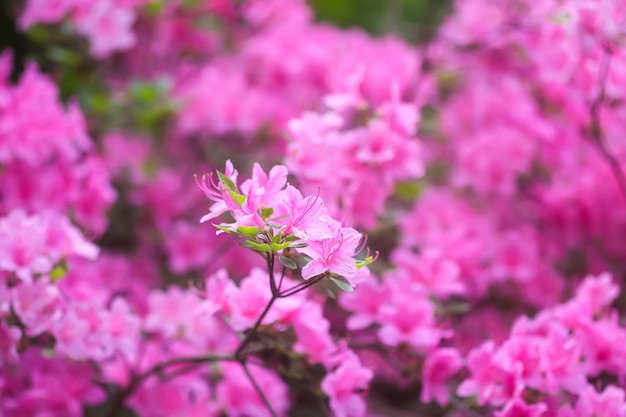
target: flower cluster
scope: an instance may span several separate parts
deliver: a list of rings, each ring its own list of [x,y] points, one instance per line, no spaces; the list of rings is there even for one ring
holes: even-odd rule
[[[346,417],[421,415],[433,416],[626,417],[625,287],[626,283],[626,63],[625,0],[457,0],[439,27],[417,44],[392,36],[376,36],[319,22],[306,0],[27,0],[0,11],[16,32],[15,63],[7,51],[0,56],[0,416],[139,417],[332,415]],[[377,256],[366,254],[364,229]]]
[[[245,245],[261,253],[278,254],[280,262],[287,268],[296,269],[298,264],[292,259],[292,250],[308,259],[301,271],[304,280],[326,275],[335,280],[345,280],[349,286],[356,286],[369,272],[364,266],[373,261],[371,256],[362,261],[355,261],[354,256],[358,254],[362,235],[357,230],[344,226],[329,215],[320,196],[303,196],[297,189],[287,183],[287,169],[283,166],[274,166],[267,175],[258,164],[254,165],[252,178],[237,186],[238,173],[229,160],[224,173],[218,173],[218,182],[211,182],[211,175],[204,175],[197,183],[208,198],[214,201],[209,214],[202,217],[201,222],[210,220],[226,212],[234,219],[234,223],[225,223],[218,225],[219,232],[227,232],[246,238]]]
[[[132,29],[137,16],[137,9],[142,5],[149,2],[145,0],[110,0],[82,1],[66,0],[62,1],[46,0],[28,0],[20,18],[20,26],[25,29],[41,23],[55,23],[61,21],[67,17],[76,32],[89,40],[91,54],[97,58],[105,58],[114,52],[131,49],[135,45],[136,39]]]
[[[73,212],[77,221],[95,233],[102,233],[106,226],[106,210],[115,198],[115,193],[109,181],[109,175],[89,138],[84,118],[76,102],[70,102],[66,109],[59,101],[57,87],[50,78],[40,73],[34,64],[29,64],[18,83],[13,86],[9,81],[11,61],[9,53],[3,53],[0,58],[0,187],[3,191],[0,201],[0,213],[5,214],[14,209],[18,208],[33,212],[55,211],[59,213]]]
[[[626,354],[624,346],[617,341],[626,337],[626,330],[616,322],[615,311],[611,311],[610,306],[620,292],[608,273],[597,277],[589,277],[580,285],[574,298],[563,304],[543,310],[532,319],[524,316],[518,318],[512,328],[510,337],[499,345],[491,341],[486,342],[469,352],[466,365],[471,373],[457,389],[460,396],[476,396],[479,405],[489,404],[503,408],[495,414],[499,416],[528,415],[588,415],[600,412],[604,415],[622,415],[626,410],[626,398],[623,389],[605,383],[612,375],[621,381],[626,375],[623,359]],[[604,387],[598,392],[597,385]]]
[[[360,90],[364,87],[362,77],[355,76],[348,92],[334,94],[327,97],[328,111],[321,113],[307,112],[300,118],[291,120],[289,124],[290,141],[287,152],[286,164],[307,190],[320,189],[321,196],[330,203],[330,212],[363,227],[372,228],[376,225],[378,216],[383,214],[386,200],[393,193],[396,182],[404,180],[416,180],[424,174],[420,144],[415,137],[419,120],[419,109],[415,104],[400,102],[398,89],[389,100],[371,108]]]

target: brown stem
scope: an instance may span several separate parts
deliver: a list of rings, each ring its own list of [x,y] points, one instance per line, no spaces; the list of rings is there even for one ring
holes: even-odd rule
[[[326,274],[321,274],[303,283],[298,284],[282,293],[279,294],[278,298],[285,298],[295,294],[308,288],[314,285],[326,277]]]
[[[280,291],[282,287],[282,285],[286,272],[287,268],[283,265],[282,272],[281,270],[281,275],[279,280],[278,289]]]
[[[270,284],[271,292],[273,297],[277,297],[279,294],[279,289],[276,284],[274,273],[274,269],[275,255],[274,253],[268,253],[266,257],[269,277],[270,279]]]
[[[272,295],[272,297],[250,331],[249,331],[244,339],[239,346],[234,356],[238,361],[245,361],[245,355],[244,351],[250,343],[252,339],[256,334],[259,327],[261,323],[268,313],[274,303],[278,297]]]
[[[241,362],[241,364],[247,376],[257,393],[259,395],[272,417],[279,417],[275,411],[262,390],[249,370],[248,366],[245,360]]]
[[[155,365],[143,372],[132,377],[130,382],[127,387],[118,393],[109,412],[108,411],[107,417],[114,417],[118,415],[126,399],[136,391],[143,382],[152,376],[157,375],[169,368],[173,366],[180,365],[199,364],[224,360],[235,360],[234,356],[228,355],[206,355],[204,356],[185,357],[175,358]]]
[[[601,156],[605,159],[613,173],[623,198],[626,200],[626,178],[622,169],[619,161],[610,151],[605,141],[604,133],[601,122],[600,111],[605,99],[605,87],[610,67],[611,53],[607,47],[601,65],[598,84],[599,88],[598,96],[591,104],[590,109],[591,119],[590,134]]]

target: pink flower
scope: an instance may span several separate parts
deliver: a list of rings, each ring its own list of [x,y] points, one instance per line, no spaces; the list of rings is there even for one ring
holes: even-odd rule
[[[208,301],[220,309],[226,308],[228,305],[228,301],[231,294],[237,291],[237,289],[233,281],[230,279],[226,270],[222,268],[217,271],[205,279],[205,295]]]
[[[227,303],[230,314],[230,326],[236,331],[242,331],[251,327],[258,319],[271,298],[271,293],[269,285],[269,275],[261,269],[256,268],[251,271],[250,275],[241,281],[240,286],[229,295]],[[265,321],[270,323],[273,319],[271,309]]]
[[[559,417],[573,416],[580,417],[593,417],[597,416],[608,417],[626,417],[626,400],[624,390],[618,387],[611,385],[607,387],[600,393],[595,390],[590,384],[586,388],[581,394],[576,403],[575,412],[559,414]]]
[[[370,381],[373,377],[373,372],[362,365],[358,357],[353,352],[347,352],[341,358],[340,364],[335,369],[328,373],[322,381],[321,387],[325,394],[329,396],[330,400],[330,406],[335,417],[363,417],[366,413],[366,404],[362,397],[359,393],[367,389]]]
[[[135,35],[132,31],[132,27],[135,20],[135,11],[131,8],[123,7],[113,0],[101,0],[90,3],[85,3],[80,5],[73,17],[76,24],[77,31],[89,39],[93,56],[100,59],[108,56],[115,51],[131,49],[135,45],[136,41]]]
[[[28,217],[22,210],[15,210],[5,217],[0,219],[0,269],[14,272],[23,280],[30,280],[34,274],[42,274],[50,271],[58,258],[51,259],[45,244],[45,225],[40,217]]]
[[[288,172],[286,167],[282,165],[277,165],[271,168],[268,176],[257,162],[253,167],[252,177],[241,184],[241,190],[247,197],[246,203],[254,201],[253,207],[274,207],[278,201],[282,200],[283,189],[287,183],[287,178]]]
[[[8,364],[19,362],[19,356],[17,350],[18,344],[21,338],[21,332],[19,328],[7,325],[4,321],[0,321],[0,369]]]
[[[445,300],[449,298],[453,295],[462,295],[466,293],[466,286],[461,280],[461,272],[457,263],[449,259],[443,255],[440,250],[434,248],[425,250],[421,253],[417,254],[410,250],[400,247],[394,251],[392,257],[398,268],[396,271],[392,271],[389,276],[407,276],[411,282],[419,283],[429,290],[428,291],[441,300]]]
[[[453,348],[440,348],[427,356],[424,364],[422,380],[423,382],[421,394],[421,402],[428,402],[434,399],[438,403],[443,407],[449,402],[449,389],[444,383],[461,368],[463,364],[463,360],[457,350]]]
[[[494,405],[503,405],[512,399],[518,397],[524,389],[524,383],[521,376],[524,365],[520,363],[514,364],[512,369],[507,367],[506,364],[502,363],[496,355],[496,349],[495,344],[491,341],[487,341],[477,348],[472,350],[469,354],[467,361],[467,368],[471,372],[471,376],[463,381],[457,389],[457,394],[464,397],[477,395],[477,401],[479,405],[491,404]]]
[[[35,336],[51,329],[55,322],[62,317],[62,310],[63,304],[60,292],[56,286],[50,283],[48,279],[42,277],[32,283],[28,283],[24,282],[13,289],[13,308],[26,328],[26,334],[30,336]]]
[[[428,298],[424,288],[406,281],[396,280],[392,288],[392,294],[380,308],[377,322],[381,324],[377,335],[383,343],[392,346],[396,346],[406,343],[417,349],[427,351],[437,346],[442,338],[448,333],[436,327],[435,318],[435,308],[433,304]]]
[[[155,291],[150,294],[148,299],[150,310],[144,321],[144,326],[147,331],[155,332],[161,334],[167,338],[172,338],[189,339],[196,336],[189,333],[189,327],[196,316],[211,316],[219,307],[207,300],[203,300],[195,293],[189,291],[185,291],[176,286],[172,286],[168,288],[167,292]]]
[[[340,300],[340,305],[351,313],[346,322],[348,329],[353,330],[357,330],[366,328],[376,322],[379,315],[380,309],[389,299],[391,295],[391,289],[386,285],[375,280],[372,280],[361,283],[358,290],[350,293],[342,293]]]
[[[519,398],[514,398],[505,405],[502,410],[495,412],[494,417],[542,417],[548,409],[547,405],[541,402],[532,404],[528,404],[523,400]]]
[[[323,217],[328,217],[326,209],[322,200],[319,196],[314,197],[312,196],[303,197],[301,193],[295,187],[288,185],[285,190],[285,200],[282,207],[285,211],[288,217],[286,227],[283,233],[288,234],[292,233],[304,239],[316,236],[323,237],[327,231],[323,223],[319,219]]]
[[[317,303],[310,301],[305,301],[292,319],[292,325],[296,335],[297,341],[292,348],[297,352],[307,354],[311,362],[317,363],[321,363],[326,365],[330,362],[332,353],[337,349],[330,333],[330,322],[323,315],[322,307]]]
[[[1,403],[2,411],[11,416],[57,416],[78,417],[82,416],[86,405],[95,405],[104,401],[106,397],[104,390],[94,383],[97,373],[91,365],[57,357],[51,358],[39,349],[31,348],[22,355],[19,367],[12,368],[10,373],[5,374],[9,396],[3,395]]]
[[[323,225],[332,233],[330,237],[318,239],[314,238],[310,240],[304,239],[308,246],[298,250],[310,257],[311,261],[302,268],[302,278],[308,279],[326,272],[330,272],[338,274],[342,276],[352,285],[357,285],[358,273],[353,256],[355,255],[362,237],[361,233],[351,228],[340,227],[339,223],[329,218],[319,218]]]
[[[68,12],[74,8],[77,3],[77,0],[27,0],[25,9],[20,17],[20,26],[25,29],[37,23],[53,23],[61,20]]]
[[[233,198],[227,185],[220,181],[214,183],[211,175],[205,174],[200,180],[196,177],[195,179],[198,186],[210,200],[215,201],[211,208],[210,213],[204,216],[200,220],[201,223],[215,218],[228,211],[236,211],[240,208],[238,203]],[[227,178],[236,186],[238,174],[229,159],[226,163],[224,175]]]

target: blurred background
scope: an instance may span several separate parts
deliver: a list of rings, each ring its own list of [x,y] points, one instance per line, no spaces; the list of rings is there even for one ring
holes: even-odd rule
[[[409,40],[424,40],[430,36],[439,24],[449,8],[451,1],[447,0],[312,0],[311,3],[316,13],[318,20],[330,22],[341,27],[349,27],[358,26],[373,34],[394,33],[402,36]]]

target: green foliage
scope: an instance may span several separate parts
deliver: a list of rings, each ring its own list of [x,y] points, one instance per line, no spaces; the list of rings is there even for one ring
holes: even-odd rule
[[[450,1],[446,0],[311,0],[310,2],[315,11],[318,20],[325,21],[343,27],[360,27],[373,34],[392,33],[400,34],[410,40],[423,40],[431,36],[435,29],[439,25],[449,6]]]
[[[341,290],[347,292],[353,292],[354,290],[352,286],[345,280],[345,278],[337,274],[333,274],[328,278]]]
[[[61,260],[56,266],[55,264],[54,268],[50,271],[49,276],[51,281],[54,282],[58,281],[65,277],[67,273],[68,269],[67,264],[65,260]]]

